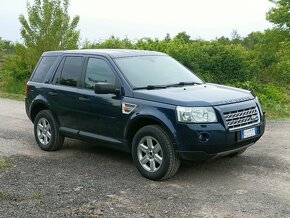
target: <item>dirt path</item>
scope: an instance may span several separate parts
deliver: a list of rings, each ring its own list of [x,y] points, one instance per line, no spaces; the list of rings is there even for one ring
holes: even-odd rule
[[[240,217],[290,217],[290,122],[268,122],[266,132],[260,141],[240,157],[234,158],[225,158],[210,162],[187,165],[183,164],[176,176],[169,180],[162,182],[155,182],[144,179],[136,170],[129,154],[74,140],[66,140],[64,148],[57,152],[44,152],[39,149],[34,141],[32,124],[26,116],[23,102],[0,99],[0,217],[53,217],[74,216],[81,217],[91,215],[98,217]]]

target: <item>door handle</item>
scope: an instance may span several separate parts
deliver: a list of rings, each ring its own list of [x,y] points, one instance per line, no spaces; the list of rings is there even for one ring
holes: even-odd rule
[[[81,101],[86,101],[87,102],[91,100],[87,97],[79,97],[78,99]]]
[[[59,94],[55,91],[49,91],[48,94],[52,96],[55,96]]]

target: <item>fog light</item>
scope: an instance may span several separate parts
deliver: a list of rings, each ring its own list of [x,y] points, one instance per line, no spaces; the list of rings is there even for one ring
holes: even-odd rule
[[[209,142],[210,135],[209,134],[204,132],[205,133],[200,133],[199,136],[199,141],[203,143],[207,142],[208,140]]]

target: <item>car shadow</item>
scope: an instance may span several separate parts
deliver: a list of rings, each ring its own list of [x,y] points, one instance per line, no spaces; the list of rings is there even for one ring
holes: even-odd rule
[[[232,158],[224,157],[209,161],[191,162],[183,161],[176,175],[167,181],[170,182],[183,182],[188,181],[195,182],[199,182],[205,179],[218,180],[231,176],[235,176],[241,173],[245,173],[250,169],[254,169],[262,168],[260,169],[271,168],[278,165],[283,165],[283,163],[273,157],[266,157],[257,153],[250,152],[246,153],[240,156]],[[66,139],[63,149],[60,152],[69,156],[74,156],[79,160],[85,161],[89,165],[89,161],[93,161],[98,164],[105,162],[116,165],[120,168],[124,167],[133,171],[137,178],[140,176],[135,167],[132,160],[131,154],[111,148],[99,143],[90,143],[72,139]]]
[[[86,158],[88,154],[92,156],[96,156],[100,158],[100,156],[102,160],[106,159],[106,160],[111,162],[114,161],[114,162],[119,160],[121,165],[123,161],[125,163],[132,162],[131,154],[120,150],[109,147],[105,144],[99,143],[94,143],[86,142],[74,139],[66,139],[63,147],[61,152],[65,153],[67,152],[76,155],[80,158],[84,157],[85,158]]]

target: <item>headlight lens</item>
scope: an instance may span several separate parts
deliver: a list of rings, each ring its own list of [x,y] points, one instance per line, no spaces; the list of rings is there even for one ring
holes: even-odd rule
[[[185,107],[177,106],[176,111],[177,109],[177,117],[179,122],[199,123],[206,123],[217,122],[217,120],[215,112],[213,108],[211,107]]]
[[[255,97],[258,107],[261,113],[262,115],[263,113],[262,108],[259,100],[258,97]]]

